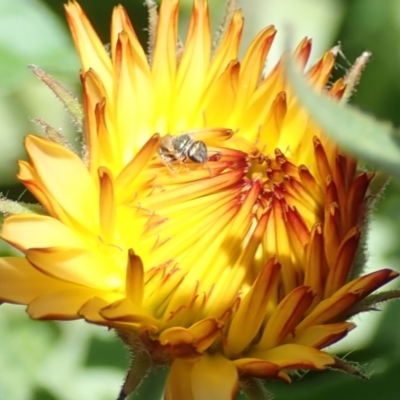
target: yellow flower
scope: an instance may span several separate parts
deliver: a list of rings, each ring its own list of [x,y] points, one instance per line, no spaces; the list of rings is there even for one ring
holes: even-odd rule
[[[23,253],[24,257],[2,258],[0,264],[0,300],[28,305],[27,313],[34,319],[82,319],[114,328],[136,356],[119,399],[133,391],[141,377],[137,363],[147,357],[151,365],[171,365],[166,388],[166,400],[233,399],[243,381],[245,391],[253,378],[279,378],[290,382],[289,371],[300,369],[346,368],[341,362],[321,349],[343,338],[355,325],[348,321],[364,298],[397,275],[388,268],[358,277],[368,198],[368,186],[374,174],[357,171],[356,161],[343,153],[323,135],[297,103],[284,78],[282,61],[266,76],[262,76],[264,64],[275,35],[274,27],[267,27],[254,39],[241,62],[237,56],[244,22],[240,10],[234,11],[218,46],[212,47],[207,0],[195,0],[185,46],[180,46],[177,35],[179,0],[162,0],[158,17],[151,11],[149,54],[145,55],[122,5],[113,9],[109,54],[78,4],[72,0],[65,6],[71,31],[82,62],[82,79],[85,122],[82,158],[60,143],[30,134],[25,142],[29,160],[20,162],[18,177],[44,207],[48,215],[17,214],[6,217],[0,236]],[[346,87],[342,79],[326,87],[335,59],[329,51],[307,73],[310,84],[338,99]],[[295,52],[299,65],[305,68],[312,41],[304,39]],[[200,163],[201,149],[206,150],[207,159]]]

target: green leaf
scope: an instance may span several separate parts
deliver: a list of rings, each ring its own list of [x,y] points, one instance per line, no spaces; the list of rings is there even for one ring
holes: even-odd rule
[[[335,101],[324,95],[316,93],[314,89],[308,85],[297,69],[293,59],[288,56],[286,64],[286,73],[289,81],[300,102],[307,110],[315,122],[344,149],[363,160],[385,170],[394,176],[400,179],[400,138],[397,131],[387,123],[378,121],[348,105]]]

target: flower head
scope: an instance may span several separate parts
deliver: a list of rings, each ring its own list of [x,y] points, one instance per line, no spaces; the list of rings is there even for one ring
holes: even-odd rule
[[[339,150],[313,123],[307,113],[299,106],[285,79],[282,61],[267,75],[262,73],[276,30],[268,26],[253,40],[241,62],[237,56],[244,22],[240,10],[235,10],[218,45],[212,46],[207,0],[195,0],[185,45],[180,45],[177,35],[179,0],[162,0],[158,16],[150,9],[150,49],[146,55],[122,5],[113,10],[109,53],[102,44],[80,6],[72,0],[64,8],[82,64],[81,76],[84,106],[84,146],[81,157],[56,140],[30,135],[25,140],[29,161],[20,161],[18,177],[45,208],[46,214],[18,214],[7,217],[0,236],[23,253],[23,257],[3,258],[0,263],[0,298],[4,301],[26,304],[30,317],[38,319],[82,319],[114,328],[125,343],[153,365],[167,364],[171,366],[166,388],[166,399],[232,398],[242,382],[257,378],[278,378],[290,382],[290,370],[339,368],[341,362],[321,349],[343,338],[355,325],[348,321],[362,300],[397,274],[387,269],[356,277],[368,201],[368,186],[374,174],[358,171],[356,161]],[[338,100],[346,87],[343,79],[326,86],[335,60],[331,51],[306,72],[311,85]],[[305,38],[294,52],[299,65],[304,69],[311,50],[311,41]],[[133,390],[141,375],[134,364],[120,395],[121,400]]]

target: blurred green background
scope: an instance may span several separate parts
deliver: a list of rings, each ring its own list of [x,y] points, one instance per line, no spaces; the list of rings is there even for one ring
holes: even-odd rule
[[[23,138],[28,132],[41,132],[29,119],[42,118],[74,140],[74,133],[63,108],[48,89],[29,72],[27,65],[36,64],[79,95],[78,78],[79,62],[73,48],[63,14],[63,0],[0,0],[0,171],[0,191],[12,198],[20,198],[24,189],[15,182],[16,160],[24,157]],[[330,47],[341,42],[345,58],[339,57],[336,75],[344,74],[356,57],[366,50],[371,50],[373,55],[352,102],[367,112],[400,126],[400,0],[245,0],[241,0],[247,22],[244,41],[246,45],[264,25],[275,24],[280,31],[271,53],[267,68],[274,64],[281,53],[287,25],[294,28],[296,42],[306,35],[313,38],[312,60],[318,59]],[[0,310],[0,400],[115,400],[129,363],[128,354],[110,332],[103,328],[89,325],[79,321],[63,323],[30,321],[22,307],[3,305]],[[394,303],[374,315],[364,315],[356,319],[358,327],[339,345],[331,349],[362,366],[364,371],[373,375],[368,383],[337,372],[308,373],[291,386],[278,383],[267,384],[277,400],[368,399],[396,400],[400,398],[400,303]],[[400,184],[392,181],[374,211],[368,247],[370,258],[368,269],[388,267],[400,270]],[[121,2],[127,9],[141,39],[146,42],[146,13],[141,0],[80,0],[103,41],[107,44],[110,15],[113,6]],[[135,399],[160,399],[164,370],[148,377]],[[226,0],[209,0],[214,13],[213,25],[216,30]],[[181,33],[183,37],[192,0],[182,1]],[[0,243],[1,254],[12,254],[12,250]]]

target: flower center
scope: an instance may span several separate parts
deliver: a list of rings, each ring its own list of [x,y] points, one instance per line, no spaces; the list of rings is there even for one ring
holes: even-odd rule
[[[249,153],[248,157],[249,167],[246,175],[250,182],[254,182],[259,181],[262,187],[257,199],[257,204],[264,212],[271,207],[273,202],[279,202],[285,213],[292,211],[301,214],[301,219],[309,229],[322,217],[321,201],[320,200],[321,189],[311,171],[304,165],[296,165],[296,163],[290,160],[290,151],[286,149],[285,154],[281,149],[276,148],[273,154],[266,154],[258,150]]]

